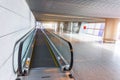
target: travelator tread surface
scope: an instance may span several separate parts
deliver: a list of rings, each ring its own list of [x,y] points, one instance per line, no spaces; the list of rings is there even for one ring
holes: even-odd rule
[[[38,28],[35,38],[36,38],[35,41],[34,47],[33,51],[31,64],[30,67],[32,68],[47,67],[56,67],[55,63],[54,62],[53,58],[50,51],[47,41],[45,38],[45,36],[41,30],[39,29]]]
[[[29,76],[25,76],[21,78],[23,79],[20,80],[74,80],[74,79],[69,77],[68,74],[64,73],[61,72],[59,68],[34,68],[33,70],[32,68],[29,74]]]

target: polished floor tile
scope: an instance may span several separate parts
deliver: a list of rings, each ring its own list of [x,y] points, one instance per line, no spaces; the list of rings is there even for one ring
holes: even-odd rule
[[[85,34],[83,38],[83,35],[73,34],[69,35],[71,34],[58,34],[61,36],[70,41],[72,44],[74,52],[74,59],[73,74],[76,79],[77,80],[120,80],[120,49],[119,51],[120,47],[120,43],[118,42],[115,44],[106,43],[102,43],[102,39],[98,38],[94,38],[90,36],[86,35]]]

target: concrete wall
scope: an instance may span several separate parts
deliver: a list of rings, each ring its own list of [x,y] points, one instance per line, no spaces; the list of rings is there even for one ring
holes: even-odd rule
[[[12,55],[13,49],[15,42],[31,29],[34,27],[35,27],[35,21],[34,17],[25,1],[26,0],[0,0],[0,80],[15,80],[16,75],[13,73],[12,64]]]

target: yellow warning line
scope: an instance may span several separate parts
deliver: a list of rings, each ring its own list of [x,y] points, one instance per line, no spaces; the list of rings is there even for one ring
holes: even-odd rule
[[[51,50],[49,49],[51,48],[48,48],[51,55],[53,59],[56,66],[57,67],[58,67],[58,63],[57,63],[55,58]]]
[[[46,44],[48,48],[53,60],[57,68],[58,66],[58,64],[56,60],[54,54],[53,56],[53,52],[52,52],[48,43],[46,39],[44,38],[46,42]]]

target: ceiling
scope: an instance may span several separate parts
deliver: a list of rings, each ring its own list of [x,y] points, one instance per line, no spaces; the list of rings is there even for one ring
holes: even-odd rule
[[[83,22],[103,22],[106,20],[104,19],[97,18],[87,17],[78,16],[66,15],[54,14],[50,14],[37,12],[33,12],[35,16],[35,18],[39,21],[70,21]]]
[[[28,3],[35,16],[37,20],[45,20],[62,21],[78,21],[95,22],[104,22],[105,20],[105,18],[120,18],[120,0],[27,0]]]

